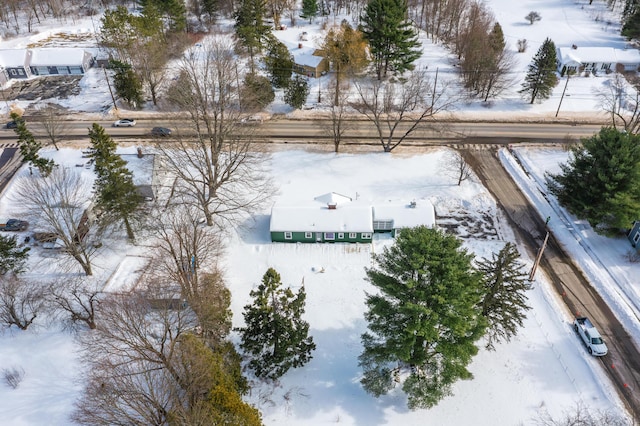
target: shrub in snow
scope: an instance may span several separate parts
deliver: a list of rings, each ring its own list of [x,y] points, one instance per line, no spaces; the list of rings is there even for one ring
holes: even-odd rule
[[[24,369],[15,367],[7,368],[3,369],[3,374],[6,384],[15,390],[19,386],[25,374]]]

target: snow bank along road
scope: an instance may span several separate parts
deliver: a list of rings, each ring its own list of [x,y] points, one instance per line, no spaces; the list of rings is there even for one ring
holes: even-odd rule
[[[593,288],[573,261],[562,249],[551,233],[539,267],[550,277],[570,312],[576,315],[589,316],[598,326],[598,330],[605,336],[610,354],[599,358],[602,366],[615,384],[622,399],[637,421],[640,417],[640,353],[630,337],[608,306]],[[462,154],[485,186],[493,195],[497,203],[503,210],[516,234],[526,245],[534,258],[547,231],[545,221],[522,193],[516,184],[497,158],[497,152],[495,148],[462,150]],[[567,321],[567,327],[572,327],[571,323]]]

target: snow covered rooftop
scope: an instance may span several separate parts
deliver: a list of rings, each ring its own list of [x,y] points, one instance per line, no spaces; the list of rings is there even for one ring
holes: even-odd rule
[[[566,64],[572,62],[580,63],[584,64],[589,63],[611,63],[615,62],[624,63],[635,63],[640,64],[640,52],[636,49],[617,49],[610,47],[558,47],[558,59],[561,64]]]
[[[7,49],[5,50],[0,50],[0,67],[9,67],[24,66],[26,61],[27,55],[27,49]]]
[[[84,61],[84,57],[86,53],[85,49],[73,48],[45,48],[41,49],[33,49],[33,54],[30,65],[37,66],[49,65],[47,66],[82,64]]]
[[[374,220],[393,220],[395,229],[413,227],[423,225],[431,227],[435,226],[435,211],[433,206],[429,200],[420,200],[414,204],[410,203],[401,204],[397,203],[376,204],[373,208],[373,216]]]
[[[285,42],[285,44],[293,56],[294,58],[294,62],[299,65],[303,65],[313,67],[317,67],[324,58],[321,56],[317,56],[313,54],[318,50],[315,47],[302,45],[302,43],[296,44],[289,42]]]
[[[295,232],[373,232],[372,210],[370,205],[358,204],[349,204],[332,209],[318,204],[314,205],[294,206],[283,206],[277,205],[272,208],[271,215],[270,232],[290,231]]]

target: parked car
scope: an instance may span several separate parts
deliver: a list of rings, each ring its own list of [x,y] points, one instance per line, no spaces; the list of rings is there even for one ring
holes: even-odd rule
[[[123,118],[113,123],[114,128],[115,127],[132,127],[136,125],[136,121],[133,119]]]
[[[587,317],[577,317],[574,322],[574,328],[576,332],[581,338],[591,355],[598,356],[602,356],[607,355],[608,349],[601,336],[595,327]]]
[[[13,129],[17,128],[17,122],[15,121],[11,121],[7,123],[5,127],[8,129]]]
[[[163,127],[153,127],[151,131],[151,135],[154,136],[164,137],[165,136],[170,136],[172,133],[171,129]]]
[[[9,219],[6,223],[2,224],[0,224],[0,231],[23,231],[27,229],[29,224],[27,221],[25,221],[17,219]]]

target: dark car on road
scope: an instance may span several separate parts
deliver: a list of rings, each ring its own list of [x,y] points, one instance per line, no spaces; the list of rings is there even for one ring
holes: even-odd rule
[[[17,128],[17,122],[15,121],[11,121],[7,123],[5,127],[8,129],[13,129]]]
[[[151,131],[151,135],[154,136],[164,137],[165,136],[170,136],[172,132],[171,129],[163,127],[154,127]]]
[[[0,231],[23,231],[27,229],[29,224],[27,221],[25,221],[17,219],[9,219],[6,223],[2,224],[0,224]]]

